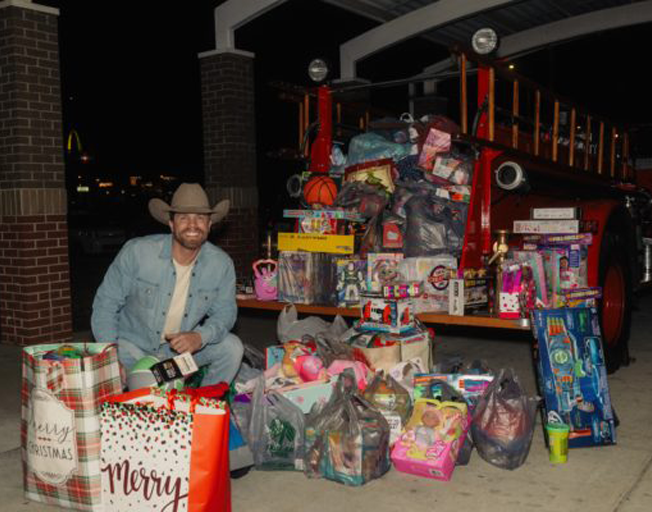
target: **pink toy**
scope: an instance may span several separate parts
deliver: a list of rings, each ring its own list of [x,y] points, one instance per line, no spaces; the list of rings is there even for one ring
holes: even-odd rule
[[[403,432],[392,449],[391,458],[397,470],[408,473],[429,478],[448,481],[452,475],[460,448],[466,437],[470,424],[468,410],[466,404],[454,402],[441,402],[430,399],[416,399],[412,415]]]
[[[328,369],[328,376],[334,376],[338,375],[348,368],[352,368],[354,372],[357,385],[359,390],[363,391],[366,387],[368,382],[368,375],[370,372],[369,368],[363,363],[358,361],[340,360],[339,359],[332,362]]]
[[[261,301],[272,301],[277,299],[278,293],[278,264],[275,260],[269,259],[262,259],[254,262],[252,266],[255,278],[254,286],[256,298]]]
[[[303,382],[315,381],[326,377],[326,371],[320,358],[312,355],[303,355],[297,357],[294,363],[294,367]]]

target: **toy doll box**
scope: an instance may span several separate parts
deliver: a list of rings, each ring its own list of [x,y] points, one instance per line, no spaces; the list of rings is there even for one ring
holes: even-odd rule
[[[580,447],[615,444],[616,438],[614,418],[608,385],[597,311],[595,308],[565,308],[567,309],[533,310],[533,329],[539,345],[539,358],[537,364],[540,388],[544,398],[548,421],[561,421],[570,425],[569,447]]]
[[[276,389],[278,391],[300,408],[303,413],[307,414],[315,403],[328,401],[332,393],[335,382],[323,379],[314,381]],[[269,368],[275,364],[282,362],[285,352],[283,346],[272,346],[266,348],[266,368]]]
[[[415,403],[412,415],[401,436],[393,446],[391,454],[391,459],[397,470],[403,472],[438,480],[449,481],[455,468],[457,458],[470,426],[470,417],[466,404],[423,399],[417,399]]]

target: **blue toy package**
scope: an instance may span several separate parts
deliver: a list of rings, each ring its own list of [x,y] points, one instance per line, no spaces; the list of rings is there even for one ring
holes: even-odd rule
[[[533,330],[539,346],[539,357],[537,363],[540,389],[544,397],[548,422],[562,422],[570,425],[569,448],[616,444],[616,436],[614,418],[608,385],[597,310],[593,308],[565,308],[546,310],[533,310],[532,315]]]

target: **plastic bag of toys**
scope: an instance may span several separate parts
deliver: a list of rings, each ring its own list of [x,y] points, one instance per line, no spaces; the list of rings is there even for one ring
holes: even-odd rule
[[[387,422],[383,415],[358,393],[354,375],[348,370],[341,374],[329,401],[321,407],[314,407],[306,418],[306,450],[304,470],[308,477],[321,477],[348,485],[359,486],[381,476],[389,470],[389,442],[390,430]]]
[[[302,411],[289,400],[276,391],[264,392],[265,381],[262,376],[256,384],[252,398],[251,413],[248,429],[248,442],[253,454],[255,466],[259,469],[294,470],[301,470],[304,452],[304,417]]]
[[[522,387],[518,378],[511,369],[502,369],[480,398],[474,410],[471,430],[473,439],[479,455],[487,462],[503,469],[516,469],[524,463],[528,455],[534,429],[535,415],[539,400],[535,398],[528,397]]]
[[[373,379],[364,391],[364,397],[381,412],[387,421],[390,427],[390,445],[397,439],[410,416],[411,410],[411,400],[408,391],[401,386],[390,374],[382,371],[376,373]]]

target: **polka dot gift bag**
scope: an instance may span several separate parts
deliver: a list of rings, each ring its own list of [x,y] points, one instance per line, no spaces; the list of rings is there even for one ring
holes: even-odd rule
[[[145,388],[116,396],[103,405],[100,417],[101,439],[102,500],[105,512],[148,511],[231,512],[231,504],[228,448],[229,415],[223,402],[203,395],[202,390],[220,387],[218,385],[182,393],[170,392],[166,393],[155,388]]]

